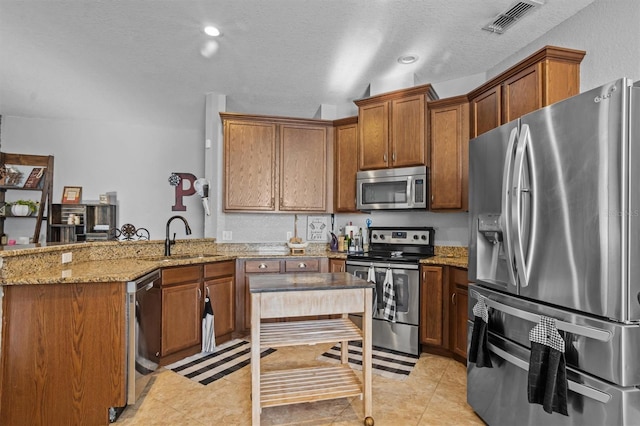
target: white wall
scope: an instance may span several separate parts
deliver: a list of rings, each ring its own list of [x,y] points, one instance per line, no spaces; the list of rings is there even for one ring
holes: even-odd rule
[[[2,115],[1,148],[3,152],[42,155],[54,155],[54,185],[52,199],[55,204],[61,202],[63,186],[82,186],[82,200],[98,200],[101,193],[116,191],[119,203],[119,226],[128,223],[149,229],[152,239],[164,239],[166,220],[174,214],[181,214],[188,220],[195,236],[203,236],[203,208],[197,195],[184,198],[185,212],[173,212],[171,208],[175,201],[174,188],[167,183],[171,172],[188,172],[200,177],[205,169],[202,153],[204,129],[195,130],[138,126],[109,122],[27,118]],[[7,228],[10,237],[33,235],[33,223],[28,220],[15,220]],[[184,228],[181,223],[174,223],[170,228],[180,238],[184,236]],[[22,197],[35,194],[22,192]]]

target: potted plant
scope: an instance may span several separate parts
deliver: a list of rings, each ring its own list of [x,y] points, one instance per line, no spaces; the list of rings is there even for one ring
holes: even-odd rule
[[[30,200],[18,200],[7,203],[11,206],[11,213],[15,216],[27,216],[31,215],[37,211],[40,203]]]

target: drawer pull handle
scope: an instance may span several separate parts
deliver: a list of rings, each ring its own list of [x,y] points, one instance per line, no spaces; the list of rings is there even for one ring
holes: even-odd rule
[[[262,263],[257,267],[260,269],[266,269],[268,266],[266,264]]]
[[[300,268],[305,268],[308,266],[304,263],[299,263],[298,266]]]

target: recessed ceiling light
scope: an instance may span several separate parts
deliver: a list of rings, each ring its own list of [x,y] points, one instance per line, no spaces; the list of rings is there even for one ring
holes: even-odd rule
[[[398,62],[401,64],[411,64],[417,61],[419,58],[418,56],[413,54],[408,54],[410,55],[405,55],[401,56],[398,58]]]
[[[206,26],[204,29],[204,31],[207,35],[215,37],[220,35],[221,34],[219,29],[213,26]]]

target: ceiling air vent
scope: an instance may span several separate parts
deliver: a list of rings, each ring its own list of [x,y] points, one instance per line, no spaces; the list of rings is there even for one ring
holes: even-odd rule
[[[531,0],[522,0],[524,1],[519,1],[509,7],[506,11],[501,13],[494,18],[494,20],[481,29],[500,34],[502,34],[516,22],[536,7],[544,5],[543,1]]]

